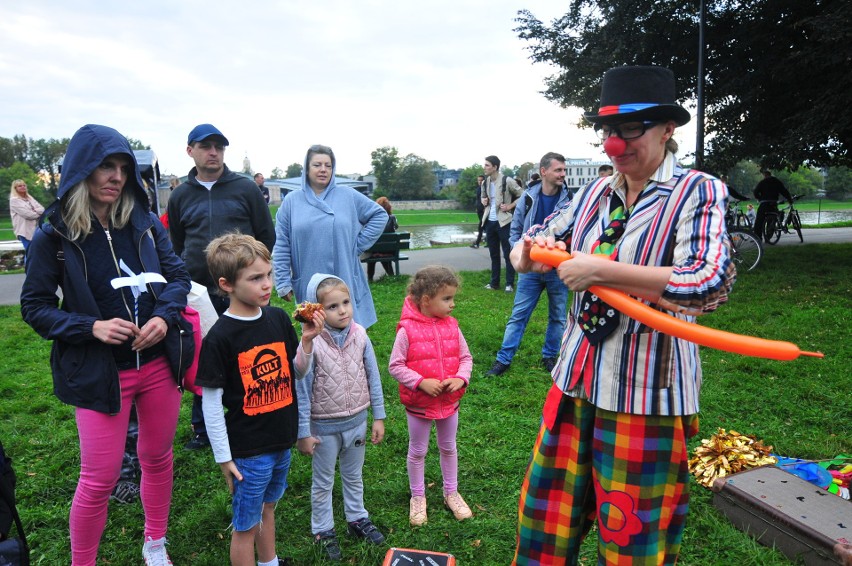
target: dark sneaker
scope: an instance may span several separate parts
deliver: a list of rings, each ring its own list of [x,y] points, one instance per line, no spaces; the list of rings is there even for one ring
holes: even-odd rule
[[[333,561],[342,561],[342,554],[334,528],[329,530],[319,533],[315,535],[314,540],[315,544],[320,544],[325,552],[328,558]]]
[[[509,368],[511,364],[504,364],[498,361],[495,361],[491,368],[486,372],[485,376],[497,376],[501,375],[506,372]]]
[[[480,244],[474,243],[470,245],[470,248],[477,249],[481,246],[478,245]]]
[[[136,501],[140,493],[140,487],[134,482],[126,480],[119,480],[109,498],[121,504],[130,504]]]
[[[193,438],[184,445],[184,449],[189,450],[197,450],[205,448],[210,446],[210,442],[208,436],[205,434],[198,434],[193,436]]]
[[[370,520],[369,518],[365,517],[357,521],[348,523],[348,531],[351,536],[355,536],[377,545],[381,544],[385,541],[385,537],[375,526]]]
[[[542,358],[541,361],[542,365],[547,372],[551,373],[554,368],[556,364],[556,358]]]

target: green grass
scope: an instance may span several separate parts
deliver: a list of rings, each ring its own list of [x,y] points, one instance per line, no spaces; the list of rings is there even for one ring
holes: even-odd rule
[[[483,565],[509,564],[512,556],[520,485],[539,424],[541,406],[551,380],[539,366],[541,341],[546,323],[546,306],[540,304],[509,372],[495,379],[481,378],[494,359],[512,304],[511,295],[483,290],[487,272],[464,273],[455,311],[473,354],[475,367],[470,389],[462,403],[458,441],[460,489],[476,514],[473,519],[459,524],[440,503],[441,475],[433,437],[426,468],[429,524],[413,530],[407,522],[408,487],[406,469],[407,434],[405,416],[386,368],[404,293],[406,277],[385,278],[372,285],[379,321],[370,331],[382,371],[388,413],[386,442],[368,447],[365,468],[366,506],[375,522],[387,533],[389,546],[435,549],[455,554],[460,564]],[[823,350],[826,359],[803,358],[790,362],[771,361],[702,349],[704,378],[700,434],[691,443],[692,447],[721,427],[755,435],[786,455],[819,460],[852,451],[852,380],[848,366],[852,357],[852,334],[848,320],[852,302],[852,244],[804,245],[793,251],[769,247],[757,272],[741,274],[728,303],[701,320],[702,324],[744,334],[794,342],[805,350]],[[48,359],[50,346],[21,321],[19,307],[0,307],[0,437],[16,463],[19,505],[33,545],[33,564],[69,563],[68,514],[78,475],[79,455],[72,408],[59,403],[52,394]],[[208,450],[192,454],[181,449],[188,438],[190,398],[185,395],[175,447],[175,486],[169,533],[170,552],[176,564],[221,565],[228,562],[229,499],[223,479]],[[777,551],[759,545],[735,528],[711,506],[711,493],[693,482],[691,507],[679,563],[688,566],[727,565],[781,566],[790,563]],[[307,458],[294,454],[288,490],[278,507],[278,554],[295,557],[302,565],[316,562],[310,535],[310,464]],[[140,505],[112,505],[101,547],[102,564],[139,564],[143,519]],[[388,546],[373,549],[343,537],[343,554],[350,564],[379,564]],[[338,485],[335,495],[337,529],[345,530]],[[583,564],[594,564],[594,541],[585,541]]]

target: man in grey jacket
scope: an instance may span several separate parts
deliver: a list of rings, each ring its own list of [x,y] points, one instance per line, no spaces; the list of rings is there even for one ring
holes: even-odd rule
[[[559,278],[556,269],[544,274],[531,272],[520,274],[513,309],[506,327],[502,345],[491,368],[485,376],[499,376],[508,369],[515,354],[520,345],[525,329],[543,291],[548,293],[548,323],[543,346],[541,363],[548,372],[552,370],[558,357],[560,341],[565,326],[568,289]],[[565,158],[558,153],[550,152],[543,156],[540,162],[541,183],[530,185],[521,198],[516,201],[510,232],[510,247],[514,245],[532,225],[540,224],[553,212],[569,202],[572,195],[564,182],[566,174]]]

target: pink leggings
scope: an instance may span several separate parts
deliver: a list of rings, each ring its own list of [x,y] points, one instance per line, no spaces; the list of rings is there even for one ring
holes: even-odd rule
[[[419,417],[407,413],[409,436],[409,446],[407,458],[407,467],[411,492],[411,496],[425,496],[425,458],[427,454],[432,424],[433,420]],[[456,445],[456,438],[458,426],[458,411],[452,415],[443,419],[435,419],[436,434],[440,457],[440,463],[443,479],[443,490],[445,495],[457,491],[458,487],[458,461]]]
[[[109,497],[119,478],[128,427],[131,403],[135,402],[139,421],[139,432],[137,450],[141,467],[141,499],[145,516],[144,536],[156,539],[164,537],[167,530],[173,480],[172,466],[173,462],[172,445],[175,434],[180,406],[180,393],[165,357],[160,357],[142,366],[140,370],[132,369],[119,372],[122,399],[120,413],[112,415],[81,408],[75,409],[80,445],[81,471],[70,513],[70,529],[73,566],[95,565],[100,539],[106,522]]]

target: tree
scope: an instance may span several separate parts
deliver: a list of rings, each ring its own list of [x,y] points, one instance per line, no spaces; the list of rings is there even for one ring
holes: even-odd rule
[[[774,173],[777,178],[782,181],[791,194],[809,196],[813,195],[822,189],[823,180],[819,170],[807,166],[803,166],[793,171],[788,170],[784,170]]]
[[[298,163],[292,163],[287,167],[286,172],[286,178],[301,177],[302,173],[302,165]]]
[[[409,154],[400,161],[400,166],[396,177],[394,186],[388,197],[399,200],[425,200],[434,198],[434,188],[436,177],[429,162],[414,154]]]
[[[57,140],[52,138],[47,140],[43,139],[33,140],[31,138],[29,145],[29,156],[27,163],[31,166],[33,170],[43,172],[47,175],[48,181],[48,190],[54,198],[58,189],[59,164],[66,152],[70,139],[66,138]]]
[[[758,164],[749,160],[742,160],[733,167],[728,170],[728,184],[744,196],[751,197],[754,188],[763,177]]]
[[[453,196],[457,202],[465,208],[474,209],[477,189],[477,176],[484,175],[483,165],[475,164],[463,169],[458,182],[455,186],[455,193]]]
[[[400,159],[398,155],[398,151],[396,147],[384,146],[371,152],[372,175],[376,177],[376,188],[380,189],[386,194],[391,194],[398,170],[400,166]]]
[[[828,167],[824,185],[824,189],[826,193],[830,198],[843,199],[852,192],[852,169],[845,166],[840,166],[836,167]]]
[[[128,142],[133,150],[150,150],[152,146],[143,144],[141,141],[133,138],[127,137]]]
[[[30,166],[22,162],[15,162],[8,167],[0,168],[0,186],[10,191],[13,180],[21,179],[25,181],[28,187],[28,192],[41,203],[46,206],[52,199],[45,194],[43,182]],[[2,198],[0,201],[0,211],[4,216],[8,217],[9,213],[9,198]]]
[[[842,71],[852,63],[852,55],[847,47],[852,41],[852,13],[844,0],[754,0],[750,2],[707,0],[705,84],[707,169],[725,170],[744,158],[755,158],[763,165],[777,169],[809,162],[816,165],[852,164],[852,108],[844,102],[852,88],[852,74]],[[677,76],[681,102],[694,98],[696,90],[698,11],[695,0],[574,0],[565,15],[546,25],[527,10],[519,12],[517,34],[528,42],[532,60],[555,65],[561,70],[546,80],[544,96],[562,105],[596,111],[599,100],[601,77],[607,68],[627,64],[652,64],[670,67]]]
[[[516,166],[517,176],[526,182],[530,174],[534,172],[537,173],[539,170],[539,164],[535,164],[531,162],[524,162],[521,166],[517,167]]]

